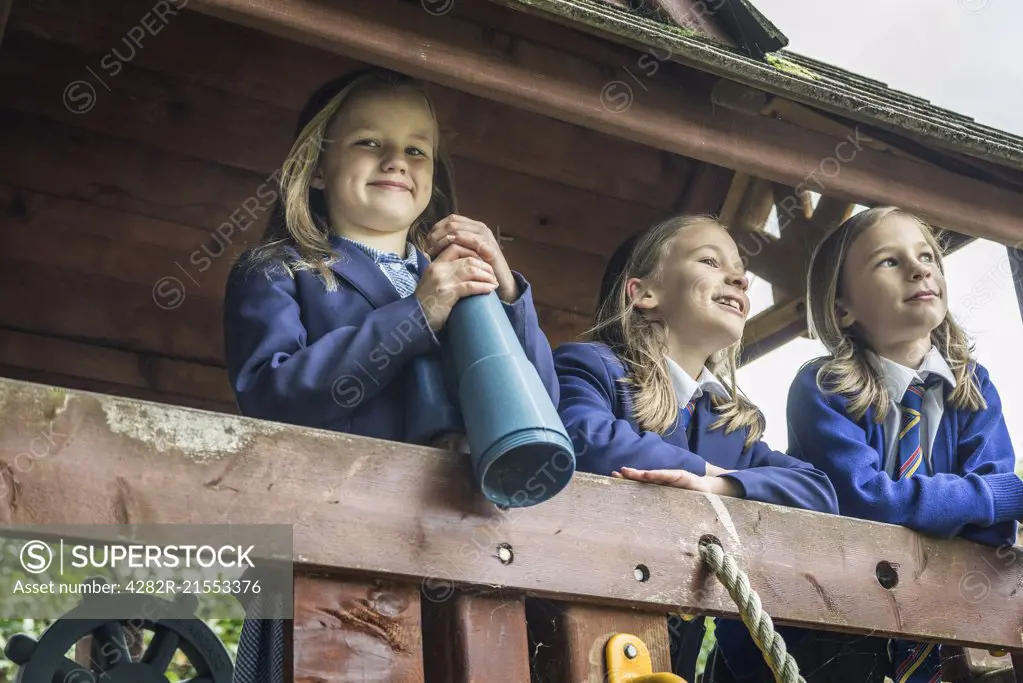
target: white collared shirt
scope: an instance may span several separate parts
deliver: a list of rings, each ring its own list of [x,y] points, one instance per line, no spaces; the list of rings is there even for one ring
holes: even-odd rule
[[[894,476],[898,449],[898,434],[901,421],[901,401],[910,384],[916,381],[925,382],[931,373],[939,375],[954,388],[956,384],[955,376],[937,348],[932,345],[917,371],[871,352],[867,356],[881,373],[891,400],[891,405],[884,426],[886,444],[885,469],[889,476]],[[931,462],[931,448],[935,441],[939,424],[944,412],[943,386],[938,385],[927,390],[922,400],[920,429],[922,453],[929,466]]]
[[[725,399],[729,398],[729,392],[723,384],[708,368],[704,367],[698,380],[693,380],[672,358],[667,358],[669,371],[674,389],[679,402],[680,408],[686,406],[690,400],[699,399],[705,393],[715,394]]]

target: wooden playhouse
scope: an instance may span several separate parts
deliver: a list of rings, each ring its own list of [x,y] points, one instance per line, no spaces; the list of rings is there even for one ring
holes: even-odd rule
[[[604,656],[611,635],[632,634],[650,649],[653,672],[668,671],[666,613],[736,614],[736,605],[700,559],[698,540],[713,534],[746,573],[774,622],[938,641],[975,650],[949,660],[948,681],[980,676],[986,650],[1009,652],[1023,681],[1023,568],[1017,551],[923,538],[907,529],[656,487],[621,489],[610,479],[581,474],[556,498],[532,509],[498,510],[475,491],[461,458],[441,451],[239,418],[222,363],[221,300],[231,260],[260,237],[271,204],[265,199],[291,141],[297,110],[319,83],[366,64],[380,64],[430,81],[453,155],[462,212],[498,229],[509,260],[533,285],[542,327],[554,347],[588,327],[606,259],[627,236],[678,211],[719,213],[732,229],[753,273],[770,283],[774,301],[747,325],[746,359],[757,358],[805,331],[802,274],[816,238],[859,205],[896,204],[922,215],[944,230],[950,250],[980,238],[1004,243],[1019,292],[1023,235],[1023,140],[874,81],[787,51],[783,34],[745,0],[0,0],[2,137],[0,305],[0,522],[15,524],[104,523],[293,523],[296,567],[289,667],[296,681],[609,681]],[[42,432],[74,435],[26,458],[26,446]],[[982,581],[985,596],[955,588],[968,576]],[[543,601],[544,624],[526,618],[533,602]]]

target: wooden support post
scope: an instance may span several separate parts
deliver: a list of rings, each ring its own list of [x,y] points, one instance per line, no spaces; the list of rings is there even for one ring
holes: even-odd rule
[[[295,573],[293,634],[294,652],[294,683],[347,683],[352,680],[364,683],[421,683],[425,680],[423,671],[419,585],[383,582]]]
[[[1023,317],[1023,239],[1015,245],[1007,247],[1010,270],[1013,278],[1015,291],[1018,305],[1020,310],[1021,317]]]
[[[942,680],[951,683],[973,683],[980,681],[987,683],[1013,683],[1012,659],[1009,655],[997,657],[982,649],[951,646],[943,646],[941,650],[942,668]]]
[[[671,672],[671,662],[667,615],[662,613],[564,603],[556,601],[530,600],[527,606],[531,644],[531,649],[534,653],[534,673],[537,679],[546,683],[601,683],[606,680],[605,648],[610,637],[618,633],[629,633],[641,639],[650,650],[654,672]]]
[[[528,644],[525,605],[525,599],[520,596],[479,595],[459,591],[437,596],[433,591],[425,591],[423,602],[423,647],[427,680],[448,683],[477,683],[498,679],[512,683],[530,683],[530,650]]]
[[[680,201],[675,208],[675,212],[679,214],[702,214],[717,215],[721,213],[731,186],[734,172],[730,169],[712,164],[702,163],[692,173],[691,179]]]
[[[6,26],[10,13],[12,5],[14,0],[0,0],[0,46],[2,46],[3,37],[5,32]]]

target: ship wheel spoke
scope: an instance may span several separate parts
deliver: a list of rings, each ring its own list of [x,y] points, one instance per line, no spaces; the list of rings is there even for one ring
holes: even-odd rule
[[[158,630],[153,637],[142,658],[142,662],[160,672],[166,672],[179,646],[180,640],[179,635],[170,629]]]

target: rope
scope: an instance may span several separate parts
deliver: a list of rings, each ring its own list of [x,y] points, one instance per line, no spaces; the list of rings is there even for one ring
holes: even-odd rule
[[[782,638],[774,629],[771,617],[762,610],[760,600],[756,592],[752,590],[747,575],[741,571],[733,558],[725,552],[720,545],[712,541],[701,541],[699,546],[701,558],[714,572],[738,607],[741,618],[764,657],[775,678],[776,683],[806,683],[804,678],[800,675],[794,658],[787,653],[786,646]]]

